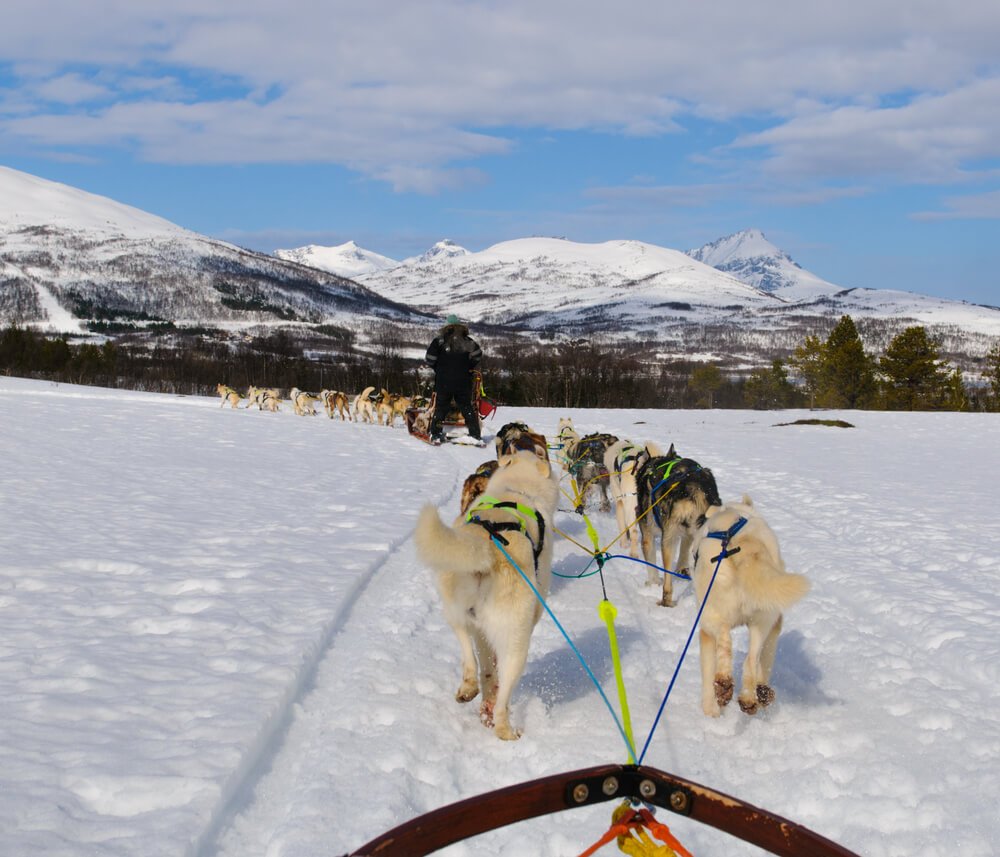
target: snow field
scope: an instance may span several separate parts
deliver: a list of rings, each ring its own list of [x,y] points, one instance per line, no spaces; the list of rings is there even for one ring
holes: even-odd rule
[[[600,698],[550,619],[542,616],[512,709],[522,740],[502,743],[478,723],[476,703],[457,705],[458,648],[409,539],[416,513],[426,500],[456,513],[460,482],[492,450],[425,446],[399,430],[219,408],[218,401],[77,388],[0,378],[0,414],[6,464],[0,476],[0,688],[6,712],[0,726],[0,853],[58,855],[323,855],[343,853],[423,811],[494,788],[589,765],[625,760],[625,748]],[[996,415],[843,413],[856,429],[775,425],[808,413],[574,411],[577,428],[669,444],[713,469],[724,499],[749,492],[779,536],[789,569],[806,573],[814,588],[786,617],[772,681],[778,700],[752,719],[732,705],[715,721],[699,711],[697,643],[692,646],[644,762],[779,812],[865,855],[993,855],[998,832],[997,587],[1000,526],[996,519]],[[676,582],[677,607],[659,608],[642,566],[615,559],[606,568],[637,742],[641,748],[696,612],[689,583]],[[447,849],[448,854],[578,854],[607,829],[611,803],[517,825]],[[549,603],[618,707],[606,634],[597,614],[601,584],[594,578],[555,581]],[[686,846],[697,854],[761,852],[693,823],[660,814]],[[566,411],[505,409],[492,425],[519,418],[550,435]],[[587,562],[579,549],[561,538],[556,545],[555,570],[577,574]],[[586,544],[582,520],[567,512],[556,525]],[[618,531],[612,515],[590,514],[605,542]],[[745,636],[736,635],[736,661],[745,654]]]

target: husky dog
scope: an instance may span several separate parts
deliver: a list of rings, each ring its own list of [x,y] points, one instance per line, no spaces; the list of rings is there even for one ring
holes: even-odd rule
[[[554,446],[555,452],[554,458],[564,470],[568,470],[569,462],[565,452],[567,441],[572,436],[578,436],[571,417],[561,417],[557,425],[556,442]]]
[[[544,460],[549,460],[548,445],[545,435],[532,431],[524,422],[512,422],[504,425],[496,434],[494,441],[498,459],[503,455],[508,454],[520,449],[530,451]]]
[[[355,398],[352,405],[352,411],[355,422],[363,421],[369,423],[375,423],[375,412],[374,405],[370,398],[375,389],[374,386],[368,386],[359,394]]]
[[[467,477],[463,485],[461,497],[461,514],[466,514],[474,501],[483,494],[489,479],[499,466],[498,460],[489,460],[484,462],[471,474]]]
[[[615,509],[617,524],[621,534],[620,546],[629,550],[629,556],[639,558],[638,503],[636,474],[641,466],[649,459],[663,454],[661,449],[654,443],[650,442],[642,446],[623,439],[610,446],[605,453],[604,465],[608,473],[609,490]],[[659,584],[659,573],[654,569],[648,567],[647,582]]]
[[[689,568],[693,538],[707,509],[722,504],[713,474],[694,460],[679,457],[672,443],[666,455],[649,458],[636,472],[640,533],[645,562],[654,563],[655,538],[659,534],[661,541],[661,560],[663,568],[677,572],[686,572]],[[672,606],[672,575],[664,572],[661,605]]]
[[[316,394],[300,390],[294,386],[290,391],[290,398],[292,402],[294,411],[298,415],[302,416],[309,415],[316,415],[315,404],[321,398]]]
[[[239,393],[233,388],[220,383],[217,386],[217,392],[221,400],[220,407],[224,407],[228,403],[234,409],[238,408],[241,397]]]
[[[267,409],[272,411],[277,409],[268,403],[269,398],[275,400],[275,403],[280,400],[279,390],[272,388],[262,388],[251,385],[248,389],[247,394],[247,403],[245,407],[249,409],[252,405],[257,405],[259,410]]]
[[[700,621],[700,653],[702,680],[702,709],[707,716],[718,717],[722,707],[730,702],[734,690],[731,629],[743,625],[749,629],[748,653],[743,666],[741,686],[738,699],[741,710],[750,715],[774,701],[775,693],[768,684],[781,628],[783,611],[801,599],[810,588],[806,577],[786,571],[775,534],[754,507],[749,497],[744,496],[741,502],[711,508],[699,531],[693,581],[700,604],[711,582],[712,587]],[[723,554],[723,535],[728,536]]]
[[[443,600],[445,616],[459,640],[462,652],[462,681],[456,693],[457,702],[469,702],[482,690],[480,717],[501,739],[516,740],[521,734],[510,724],[509,707],[511,695],[524,670],[532,631],[542,612],[542,605],[521,575],[521,571],[545,598],[551,582],[552,540],[548,532],[555,514],[559,492],[558,481],[549,463],[528,452],[519,452],[501,459],[485,490],[489,500],[474,506],[466,518],[459,517],[451,527],[442,522],[436,508],[429,504],[422,511],[414,534],[419,558],[434,570],[437,586]],[[504,549],[518,567],[514,568],[492,539],[507,543]]]
[[[397,416],[405,419],[405,413],[410,404],[410,399],[399,394],[391,393],[383,389],[375,404],[377,421],[380,425],[393,426]]]
[[[350,404],[347,394],[341,391],[329,390],[325,390],[320,393],[320,398],[328,417],[332,420],[338,413],[342,421],[351,421]]]
[[[587,499],[592,487],[596,484],[601,494],[601,511],[610,512],[611,508],[608,481],[609,473],[604,462],[606,450],[620,439],[613,435],[602,433],[595,433],[580,437],[573,427],[560,421],[559,436],[562,444],[563,466],[571,476],[576,487],[577,502],[576,511],[581,513],[586,505]]]
[[[264,391],[263,401],[261,407],[273,413],[280,411],[280,403],[281,399],[278,390],[272,388]]]

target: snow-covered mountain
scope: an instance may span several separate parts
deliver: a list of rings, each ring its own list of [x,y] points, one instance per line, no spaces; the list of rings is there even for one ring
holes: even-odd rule
[[[384,296],[436,313],[453,312],[475,321],[543,328],[561,327],[581,330],[635,328],[669,319],[673,321],[719,319],[779,304],[776,298],[676,251],[636,241],[613,241],[597,244],[584,244],[556,238],[526,238],[499,243],[477,253],[426,254],[414,262],[363,277],[361,281]]]
[[[406,259],[403,264],[426,264],[470,255],[470,251],[449,239],[443,239],[435,244],[421,255]]]
[[[650,344],[647,353],[682,355],[697,352],[755,362],[800,344],[805,333],[825,333],[843,313],[871,323],[861,326],[869,348],[880,349],[905,326],[922,323],[941,343],[944,354],[983,355],[1000,333],[1000,309],[897,291],[841,288],[805,271],[757,230],[747,230],[687,253],[637,241],[621,240],[587,244],[556,238],[528,238],[502,242],[475,253],[445,239],[423,254],[398,262],[349,243],[332,248],[306,247],[267,256],[193,233],[163,219],[99,196],[0,167],[0,325],[15,321],[75,332],[85,319],[160,320],[197,327],[235,327],[272,323],[331,324],[360,331],[380,317],[427,326],[427,315],[454,313],[472,322],[525,329],[544,337],[601,335]]]
[[[358,318],[382,317],[401,320],[419,317],[350,280],[199,235],[163,219],[106,198],[0,166],[0,324],[17,323],[37,325],[61,332],[80,332],[85,320],[168,321],[187,326],[240,326],[294,321],[354,326]]]
[[[832,284],[801,268],[789,255],[772,244],[759,229],[748,229],[719,239],[700,248],[688,251],[687,255],[717,269],[731,274],[744,282],[776,295],[786,301],[808,300],[842,291],[843,287]]]
[[[309,245],[297,248],[276,250],[274,255],[282,259],[305,265],[343,277],[353,279],[376,272],[396,267],[401,262],[360,247],[353,240],[342,244],[333,246]]]

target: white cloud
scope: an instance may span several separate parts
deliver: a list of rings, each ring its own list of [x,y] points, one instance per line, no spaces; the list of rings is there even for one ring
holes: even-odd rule
[[[948,93],[916,97],[905,105],[882,108],[850,106],[793,119],[774,128],[741,137],[732,145],[736,148],[764,148],[769,154],[764,167],[773,174],[821,176],[897,176],[913,182],[960,182],[971,164],[1000,157],[1000,77],[963,85]]]
[[[974,159],[997,157],[997,45],[1000,41],[1000,9],[994,0],[963,0],[959,7],[923,0],[878,0],[821,7],[782,0],[716,0],[709,16],[702,5],[630,0],[612,4],[557,0],[510,0],[504,3],[293,0],[280,5],[267,0],[211,3],[192,0],[7,1],[0,50],[21,90],[38,93],[60,81],[63,103],[83,102],[101,86],[115,89],[120,101],[108,109],[53,116],[39,101],[29,116],[5,120],[0,129],[8,138],[64,147],[128,143],[148,159],[199,163],[316,160],[340,163],[403,188],[432,189],[481,175],[461,162],[510,150],[517,129],[603,131],[637,136],[677,132],[692,117],[714,121],[752,117],[767,130],[741,137],[736,148],[745,157],[761,146],[774,173],[853,177],[882,171],[946,180]]]
[[[32,93],[45,101],[71,105],[106,98],[113,94],[107,87],[84,78],[78,74],[64,74],[41,82],[34,86]]]
[[[914,213],[911,217],[916,220],[927,221],[966,219],[1000,219],[1000,189],[982,193],[948,197],[943,202],[945,210]]]

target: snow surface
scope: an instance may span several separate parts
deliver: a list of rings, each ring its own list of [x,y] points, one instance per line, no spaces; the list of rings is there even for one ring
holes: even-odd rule
[[[458,706],[459,654],[428,573],[415,558],[410,534],[420,505],[428,500],[455,514],[462,480],[491,451],[459,446],[429,447],[395,429],[250,410],[221,409],[216,399],[132,393],[0,378],[4,465],[0,473],[0,700],[0,855],[94,856],[315,857],[344,853],[421,812],[495,788],[577,768],[626,760],[624,744],[596,692],[548,616],[541,618],[512,710],[524,738],[503,743],[479,723],[475,705]],[[502,409],[488,429],[516,417],[551,435],[560,416],[571,414],[580,429],[669,443],[714,469],[723,498],[749,492],[779,535],[788,566],[809,576],[813,591],[787,614],[773,673],[776,703],[752,719],[732,705],[715,721],[699,711],[697,651],[689,652],[644,762],[778,812],[870,857],[934,854],[981,857],[998,853],[1000,774],[1000,594],[997,414],[855,413]],[[659,608],[641,565],[612,559],[606,570],[637,739],[644,742],[697,611],[689,584],[676,584],[677,607]],[[607,830],[612,803],[515,825],[445,850],[449,855],[577,855]],[[597,614],[600,583],[556,578],[549,604],[615,700],[606,632]],[[695,855],[762,853],[715,831],[661,812],[660,816]],[[556,544],[556,572],[577,575],[587,565],[583,551],[561,537]],[[809,416],[848,419],[856,429],[774,425]],[[582,518],[566,511],[555,525],[586,543]],[[590,516],[604,540],[616,535],[613,518],[595,511]],[[735,636],[736,658],[745,654],[745,636]]]

